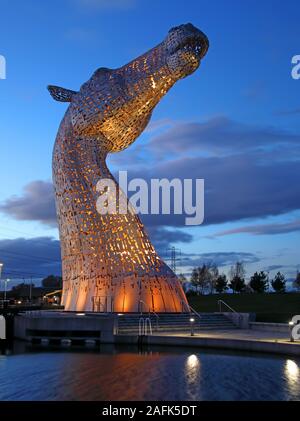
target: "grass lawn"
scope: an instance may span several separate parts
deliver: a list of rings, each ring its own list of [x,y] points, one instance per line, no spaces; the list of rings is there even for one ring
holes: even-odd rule
[[[300,293],[265,293],[261,294],[253,293],[249,294],[219,294],[192,296],[188,297],[190,305],[196,310],[200,312],[214,312],[219,311],[218,300],[223,300],[235,310],[239,312],[247,312],[256,313],[256,321],[265,322],[279,322],[284,323],[290,321],[293,315],[300,314]],[[222,307],[223,311],[226,311],[225,307]]]

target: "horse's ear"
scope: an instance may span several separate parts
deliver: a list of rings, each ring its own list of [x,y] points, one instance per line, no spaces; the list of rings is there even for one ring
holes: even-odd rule
[[[47,88],[49,91],[51,95],[56,101],[65,102],[71,102],[73,96],[77,94],[77,93],[78,92],[63,88],[57,86],[49,85]]]

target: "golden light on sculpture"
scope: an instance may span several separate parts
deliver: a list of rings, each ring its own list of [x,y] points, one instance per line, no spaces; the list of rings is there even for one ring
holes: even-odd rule
[[[96,204],[100,194],[96,186],[100,179],[115,180],[106,165],[107,153],[119,152],[131,145],[147,126],[153,110],[163,96],[178,80],[187,76],[197,69],[208,48],[208,41],[205,35],[190,23],[171,29],[163,42],[143,55],[124,66],[114,70],[103,68],[98,69],[87,82],[82,85],[79,92],[52,86],[47,87],[55,100],[70,103],[59,129],[53,151],[53,175],[62,254],[63,286],[62,302],[66,310],[108,312],[137,312],[143,304],[143,311],[170,312],[187,311],[187,301],[179,281],[176,276],[157,254],[140,220],[121,189],[117,193],[124,203],[129,204],[126,215],[120,212],[103,214],[97,211]],[[109,190],[104,193],[117,202],[113,192]]]

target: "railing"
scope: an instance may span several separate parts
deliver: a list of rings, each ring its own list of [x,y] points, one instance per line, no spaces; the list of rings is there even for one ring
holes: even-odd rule
[[[156,330],[160,329],[159,328],[159,316],[153,309],[152,311],[149,307],[148,312],[149,320],[151,320],[150,317],[152,313],[156,318]],[[140,307],[140,311],[141,317],[143,314],[142,305],[148,306],[147,305],[143,300],[139,300]]]
[[[149,334],[152,335],[152,327],[150,318],[145,318],[141,317],[139,320],[139,336],[143,336],[148,334],[148,326],[149,328]]]
[[[238,324],[239,328],[241,326],[242,316],[241,314],[232,308],[232,307],[222,300],[218,300],[219,310],[220,314],[222,311],[222,305],[226,307],[233,313],[238,315],[239,321],[239,326]]]
[[[158,331],[159,327],[159,316],[153,309],[150,313],[150,309],[149,311],[149,316],[152,314],[154,314],[156,318],[156,331]]]
[[[190,304],[183,301],[181,301],[182,305],[183,308],[187,308],[189,312],[195,314],[201,321],[201,316],[193,307],[189,305]]]
[[[201,316],[194,308],[189,305],[188,305],[190,312],[191,312],[196,315],[200,320],[201,318]]]
[[[222,300],[218,300],[219,310],[219,312],[222,312],[222,304],[226,307],[232,312],[238,314],[240,314],[230,306],[224,301]]]

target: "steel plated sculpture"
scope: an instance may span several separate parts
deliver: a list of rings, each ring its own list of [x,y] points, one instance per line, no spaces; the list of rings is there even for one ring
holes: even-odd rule
[[[176,276],[157,254],[140,220],[129,204],[127,214],[98,214],[96,204],[99,193],[96,188],[99,179],[106,178],[114,180],[106,165],[107,154],[124,150],[142,133],[150,119],[153,109],[176,81],[189,75],[197,69],[208,48],[208,41],[205,35],[191,24],[185,24],[171,29],[163,42],[143,55],[124,66],[114,70],[100,67],[77,92],[54,86],[47,87],[55,100],[70,103],[59,129],[53,153],[53,176],[62,253],[63,287],[62,302],[66,310],[133,312],[141,311],[172,312],[188,311],[187,301],[179,281]]]

